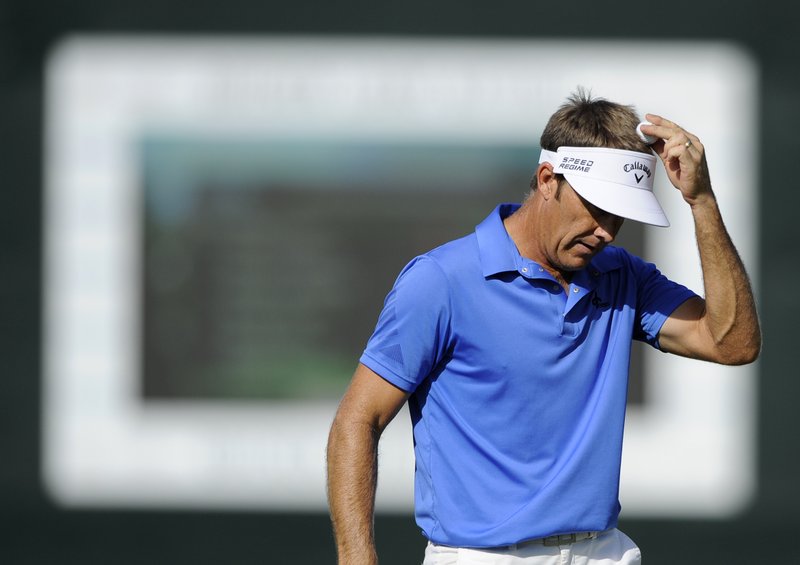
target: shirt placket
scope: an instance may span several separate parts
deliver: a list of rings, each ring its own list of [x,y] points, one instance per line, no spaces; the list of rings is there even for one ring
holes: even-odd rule
[[[543,268],[534,262],[525,263],[518,269],[521,275],[530,280],[537,281],[544,289],[548,290],[550,295],[551,315],[556,324],[556,330],[559,335],[562,335],[564,326],[564,314],[567,303],[567,299],[563,289],[553,276]]]
[[[570,312],[589,294],[596,288],[600,275],[599,271],[592,267],[576,272],[572,281],[566,293],[560,284],[543,268],[534,262],[524,264],[519,269],[520,274],[529,279],[540,280],[544,286],[552,291],[551,298],[554,313],[558,319],[558,332],[560,336],[573,334],[574,324],[568,321]]]
[[[567,292],[564,302],[564,306],[561,318],[561,331],[560,335],[574,335],[576,333],[576,322],[570,322],[574,317],[569,316],[571,312],[580,305],[583,300],[597,287],[600,273],[590,266],[589,268],[576,272]]]

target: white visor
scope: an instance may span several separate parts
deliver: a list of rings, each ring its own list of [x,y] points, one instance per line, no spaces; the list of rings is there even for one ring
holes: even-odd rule
[[[553,165],[553,172],[562,174],[578,194],[597,207],[612,214],[651,225],[665,227],[671,225],[653,192],[653,182],[655,174],[656,157],[645,153],[609,148],[583,147],[559,147],[556,153],[542,149],[539,164],[547,162]]]

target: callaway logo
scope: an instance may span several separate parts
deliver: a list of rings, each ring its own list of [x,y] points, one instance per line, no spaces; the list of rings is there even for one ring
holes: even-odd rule
[[[638,162],[629,163],[624,165],[622,169],[626,172],[634,171],[634,172],[634,176],[638,185],[645,176],[649,178],[651,175],[651,171],[644,163]],[[637,174],[635,171],[642,171],[642,174]]]

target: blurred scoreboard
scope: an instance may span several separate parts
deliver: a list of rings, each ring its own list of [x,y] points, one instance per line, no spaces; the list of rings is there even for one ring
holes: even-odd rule
[[[396,274],[415,255],[472,231],[498,202],[523,199],[538,159],[538,138],[548,116],[581,84],[600,96],[674,119],[704,140],[718,197],[731,233],[752,273],[757,272],[757,167],[754,161],[757,117],[757,70],[747,55],[725,44],[266,38],[77,37],[64,41],[51,53],[47,71],[45,214],[44,480],[53,498],[67,506],[324,510],[324,449],[329,423]],[[719,517],[738,512],[750,502],[755,484],[755,366],[731,368],[689,361],[638,348],[633,377],[646,386],[628,410],[621,496],[625,515]],[[690,214],[661,171],[655,189],[673,224],[667,230],[626,223],[622,243],[697,291],[702,291]],[[413,500],[413,454],[409,417],[402,412],[382,440],[379,511],[408,512]]]

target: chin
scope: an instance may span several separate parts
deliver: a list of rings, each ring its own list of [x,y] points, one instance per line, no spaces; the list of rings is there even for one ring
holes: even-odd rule
[[[578,271],[583,269],[587,267],[592,259],[593,255],[587,256],[573,257],[563,263],[560,267],[561,270],[566,271]]]

